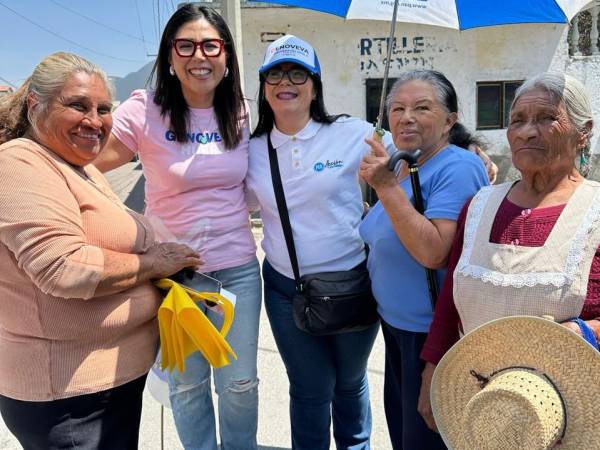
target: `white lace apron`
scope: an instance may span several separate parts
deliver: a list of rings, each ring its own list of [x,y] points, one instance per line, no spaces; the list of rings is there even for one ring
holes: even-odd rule
[[[560,322],[580,315],[585,299],[591,264],[600,243],[600,183],[585,180],[572,195],[542,247],[525,247],[516,245],[490,243],[489,239],[496,213],[512,184],[508,183],[483,188],[474,198],[469,206],[465,227],[462,253],[454,273],[454,299],[465,333],[484,323],[497,318],[515,315],[550,315]]]

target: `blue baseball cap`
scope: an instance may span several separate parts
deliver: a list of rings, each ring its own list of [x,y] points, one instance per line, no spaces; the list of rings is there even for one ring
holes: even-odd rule
[[[312,74],[320,78],[321,74],[319,61],[313,47],[305,41],[293,35],[286,35],[271,43],[267,48],[263,63],[259,70],[261,74],[275,66],[284,63],[293,63],[301,66],[305,68]]]

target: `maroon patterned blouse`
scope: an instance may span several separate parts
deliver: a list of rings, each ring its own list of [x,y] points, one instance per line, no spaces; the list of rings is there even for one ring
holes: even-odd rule
[[[436,365],[447,350],[459,339],[460,319],[454,303],[453,292],[453,273],[460,257],[463,245],[464,229],[469,201],[463,208],[457,222],[457,233],[449,257],[447,274],[438,299],[434,316],[429,333],[421,354],[421,358]],[[498,209],[491,231],[490,243],[509,244],[533,247],[543,246],[565,205],[534,209],[524,209],[516,205],[505,198]],[[586,300],[580,317],[585,320],[591,320],[600,317],[600,246],[591,264]]]

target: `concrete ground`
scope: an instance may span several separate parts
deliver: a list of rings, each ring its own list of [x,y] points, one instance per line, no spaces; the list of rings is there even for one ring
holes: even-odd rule
[[[273,339],[267,318],[263,308],[261,315],[258,355],[259,397],[259,419],[258,436],[259,450],[282,450],[291,448],[288,402],[288,384],[285,370]],[[372,450],[391,450],[383,408],[384,347],[381,332],[377,339],[370,358],[368,368],[373,419]],[[183,449],[178,439],[170,409],[164,409],[164,447],[161,447],[161,406],[145,391],[144,399],[139,448],[145,450],[178,450]],[[143,181],[140,164],[130,163],[108,174],[108,178],[114,190],[129,207],[139,211],[143,209]],[[16,450],[21,448],[0,419],[0,450]],[[253,228],[258,244],[262,234],[262,228]],[[265,257],[259,246],[259,261]],[[332,441],[331,449],[335,448]]]

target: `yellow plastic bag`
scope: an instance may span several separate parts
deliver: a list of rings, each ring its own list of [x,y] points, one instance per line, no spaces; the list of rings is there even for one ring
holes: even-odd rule
[[[159,309],[158,314],[161,348],[161,368],[171,370],[176,368],[181,372],[185,371],[185,360],[192,352],[199,351],[213,367],[220,368],[230,363],[232,357],[237,360],[237,356],[225,339],[234,319],[234,306],[228,299],[218,293],[210,292],[199,292],[177,283],[172,280],[166,278],[158,280],[155,284],[160,288],[168,291]],[[221,330],[217,330],[200,308],[196,305],[196,301],[209,301],[215,303],[223,310],[224,318]]]

